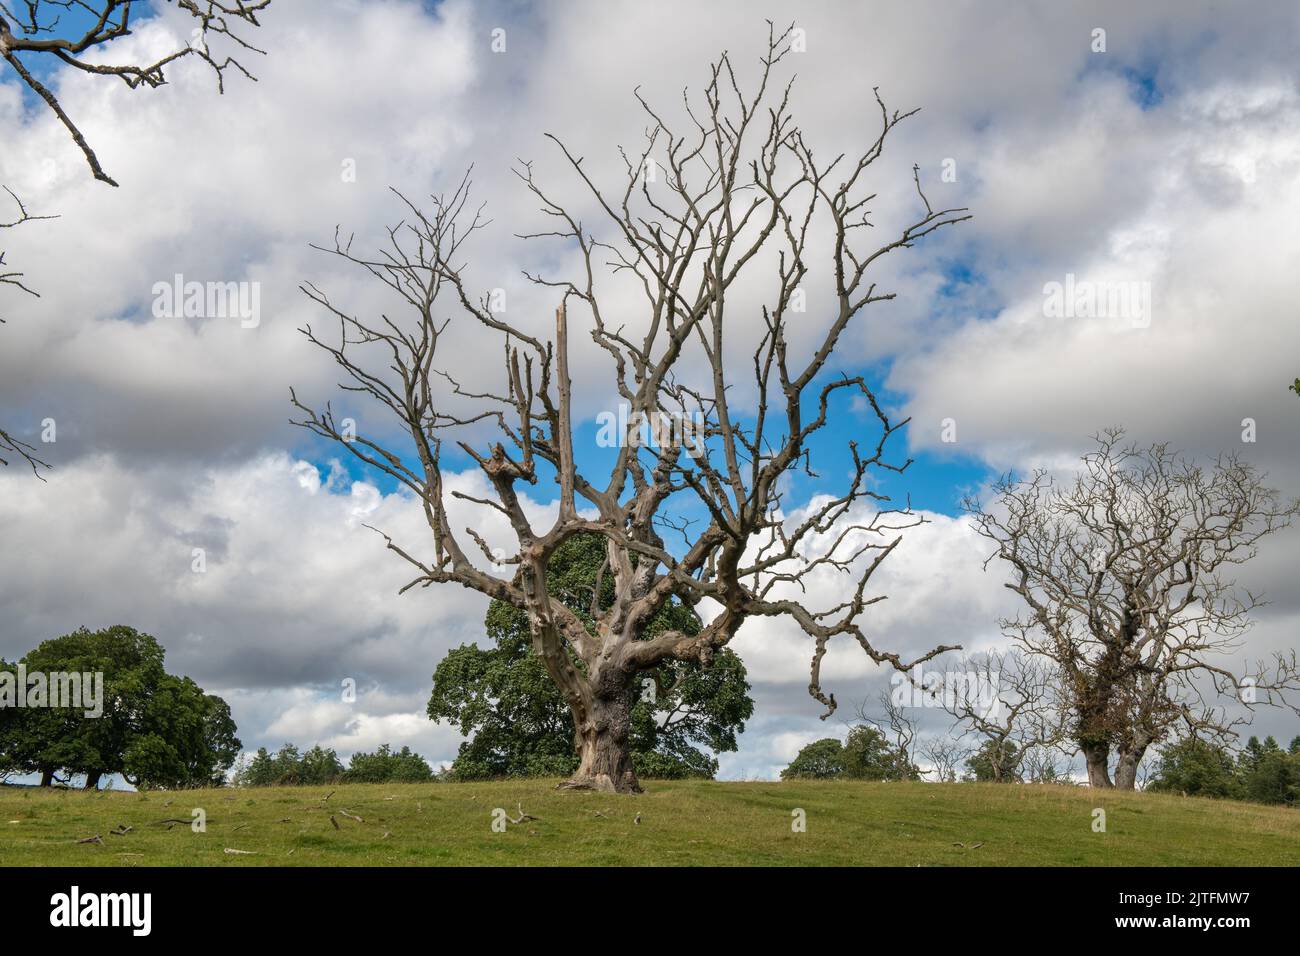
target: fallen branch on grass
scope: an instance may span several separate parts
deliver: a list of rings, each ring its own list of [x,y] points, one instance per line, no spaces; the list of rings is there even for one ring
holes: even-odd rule
[[[537,821],[540,819],[527,813],[523,813],[521,803],[517,803],[518,812],[519,814],[518,818],[511,818],[507,813],[506,817],[509,823],[514,824],[519,824],[525,821]]]

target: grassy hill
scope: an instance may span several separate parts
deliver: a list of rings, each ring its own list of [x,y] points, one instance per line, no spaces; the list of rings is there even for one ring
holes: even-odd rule
[[[553,780],[473,784],[372,785],[154,793],[55,791],[0,786],[0,864],[7,865],[509,865],[1035,865],[1299,865],[1300,811],[1246,804],[1150,794],[1107,794],[1066,786],[827,782],[765,783],[649,782],[647,794],[631,797],[555,791]],[[491,828],[494,807],[517,817],[519,804],[533,818],[498,833]],[[195,834],[188,823],[196,806],[207,812],[207,832]],[[792,810],[806,811],[806,833],[792,833]],[[1092,831],[1095,807],[1106,810],[1106,833]],[[103,844],[74,842],[98,834]],[[120,837],[109,832],[124,826],[133,829]]]

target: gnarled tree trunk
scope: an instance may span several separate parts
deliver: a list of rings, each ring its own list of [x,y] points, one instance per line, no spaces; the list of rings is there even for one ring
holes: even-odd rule
[[[622,793],[641,793],[631,762],[631,716],[634,672],[610,655],[602,655],[580,670],[569,654],[555,625],[534,611],[531,623],[533,645],[549,675],[566,699],[573,717],[576,752],[581,760],[572,778],[560,785],[566,789],[586,789]]]
[[[1137,771],[1146,748],[1137,750],[1120,752],[1117,759],[1114,784],[1117,789],[1135,790]]]
[[[87,772],[84,789],[89,790],[97,790],[99,782],[102,776],[102,771],[95,770]]]
[[[1089,784],[1093,788],[1110,788],[1114,786],[1109,775],[1108,768],[1109,749],[1105,744],[1093,743],[1081,744],[1086,764]]]
[[[633,768],[631,750],[631,730],[632,686],[626,675],[607,671],[592,682],[591,693],[571,703],[575,727],[575,746],[581,762],[572,777],[561,786],[567,789],[586,789],[622,793],[640,793],[641,789]]]

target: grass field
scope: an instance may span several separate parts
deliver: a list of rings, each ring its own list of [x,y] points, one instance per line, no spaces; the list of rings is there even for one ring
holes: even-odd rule
[[[338,866],[343,865],[981,865],[1300,865],[1300,811],[1254,805],[1150,794],[1102,794],[1077,787],[804,782],[780,783],[648,782],[646,794],[631,797],[556,791],[552,780],[472,784],[348,785],[331,788],[281,788],[163,793],[87,792],[0,787],[0,865]],[[495,807],[517,817],[519,803],[534,819],[492,830]],[[194,807],[206,812],[206,832],[194,833],[189,823]],[[806,832],[792,832],[792,810],[806,812]],[[1106,833],[1093,832],[1095,807],[1106,810]],[[98,834],[103,844],[75,842]]]

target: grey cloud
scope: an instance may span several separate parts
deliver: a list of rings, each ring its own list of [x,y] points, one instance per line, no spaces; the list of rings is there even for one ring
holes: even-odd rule
[[[1201,456],[1236,447],[1268,469],[1288,493],[1300,493],[1300,401],[1286,390],[1300,346],[1292,296],[1300,174],[1297,24],[1290,3],[1259,3],[1241,17],[1212,2],[1027,6],[950,3],[859,5],[575,3],[523,9],[515,4],[298,2],[267,18],[257,84],[232,81],[221,98],[201,71],[180,70],[161,91],[105,90],[88,77],[60,77],[60,87],[123,189],[91,183],[64,131],[42,113],[25,113],[13,83],[0,83],[0,179],[56,221],[14,231],[5,246],[44,296],[10,310],[0,334],[0,419],[31,434],[45,416],[59,422],[50,484],[0,472],[2,654],[79,626],[128,621],[163,638],[172,665],[231,695],[246,743],[315,734],[342,749],[417,740],[437,760],[454,756],[456,734],[423,720],[421,699],[440,654],[480,633],[484,601],[453,587],[395,596],[406,570],[355,518],[365,512],[420,546],[420,515],[400,496],[380,497],[336,475],[318,488],[295,462],[307,446],[289,423],[288,386],[315,400],[332,396],[335,372],[295,331],[322,318],[296,289],[309,279],[358,310],[383,306],[374,290],[307,247],[331,240],[336,223],[371,244],[401,212],[388,184],[416,198],[454,183],[471,162],[494,224],[473,252],[475,285],[507,289],[511,318],[544,330],[555,302],[519,276],[520,268],[561,274],[575,262],[563,249],[511,238],[543,220],[508,168],[517,157],[536,162],[539,177],[594,223],[591,206],[542,133],[562,135],[604,177],[619,173],[615,141],[634,145],[643,127],[630,90],[671,107],[724,47],[749,71],[768,16],[808,30],[794,102],[822,150],[861,143],[876,130],[875,85],[893,107],[924,109],[902,129],[879,175],[878,230],[908,211],[911,163],[919,163],[932,198],[974,208],[975,220],[881,275],[900,294],[841,345],[856,362],[892,362],[891,384],[919,424],[957,416],[961,449],[1001,468],[1067,462],[1096,428],[1123,421],[1138,440],[1168,439]],[[892,597],[871,616],[868,629],[892,649],[993,642],[1004,597],[959,524],[944,518],[890,557],[879,583]],[[770,776],[797,742],[832,732],[804,691],[808,651],[797,632],[753,621],[737,641],[755,679],[759,711],[725,774]],[[1154,282],[1157,312],[1148,330],[1044,319],[1041,287],[1067,273],[1119,278],[1136,269]],[[179,272],[194,279],[259,281],[263,316],[256,330],[226,319],[154,319],[150,289]],[[1297,536],[1271,542],[1248,574],[1279,602],[1261,614],[1253,648],[1294,646]],[[460,322],[449,355],[467,381],[496,381],[500,342]],[[826,676],[843,702],[868,697],[884,678],[852,647],[831,653]],[[611,378],[595,345],[581,342],[574,356],[586,413],[609,407]],[[340,678],[352,675],[376,695],[349,712],[334,705]],[[1158,103],[1143,103],[1137,80],[1157,62]],[[636,322],[636,300],[611,286],[617,313]],[[1108,53],[1090,54],[1087,36],[1096,25],[1108,30]],[[191,574],[191,548],[209,549],[207,576]],[[945,287],[958,265],[974,270],[979,283]],[[508,53],[490,53],[490,29],[507,28]],[[1240,421],[1257,419],[1259,442],[1243,448]],[[940,163],[957,160],[958,182],[939,182]],[[736,301],[749,312],[763,290],[745,288]],[[357,182],[340,178],[344,161],[356,160]],[[1285,735],[1280,715],[1259,724]]]

